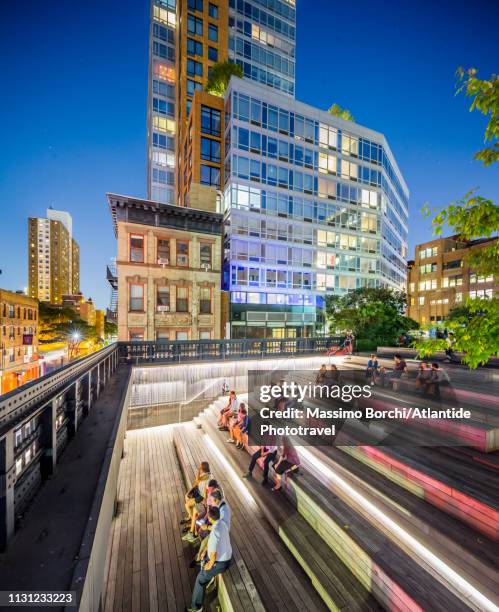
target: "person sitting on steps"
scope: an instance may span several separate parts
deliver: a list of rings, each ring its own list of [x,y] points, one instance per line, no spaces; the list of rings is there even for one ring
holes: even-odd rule
[[[247,473],[243,474],[243,478],[251,479],[253,475],[253,471],[259,458],[263,458],[264,460],[262,485],[266,485],[268,482],[269,468],[271,463],[275,463],[277,454],[277,446],[260,446],[258,450],[252,454]]]
[[[282,441],[282,445],[280,451],[280,456],[274,468],[276,475],[276,483],[272,490],[273,491],[279,491],[282,487],[281,481],[283,475],[286,476],[291,473],[297,471],[300,465],[300,458],[295,448],[291,444],[288,438],[284,437]]]
[[[232,559],[232,549],[229,532],[226,522],[221,520],[221,510],[217,507],[210,507],[208,515],[211,525],[211,530],[208,538],[206,554],[202,561],[201,569],[197,576],[192,594],[191,605],[187,612],[202,612],[203,608],[203,602],[206,589],[216,576],[226,571],[230,566]]]
[[[228,430],[230,420],[233,416],[237,414],[238,406],[238,402],[237,397],[235,391],[230,391],[230,392],[227,404],[220,410],[220,417],[218,422],[218,426],[220,430],[224,431]]]

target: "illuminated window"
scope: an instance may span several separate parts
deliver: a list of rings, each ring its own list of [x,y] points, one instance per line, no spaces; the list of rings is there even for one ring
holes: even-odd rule
[[[343,133],[342,136],[342,148],[341,146],[342,153],[358,157],[358,139],[347,135]]]
[[[165,132],[169,132],[174,133],[176,124],[174,120],[165,117],[153,116],[153,128],[158,131]]]
[[[358,180],[358,165],[354,163],[345,160],[341,160],[341,173],[342,177],[348,178],[354,180]]]
[[[337,157],[323,153],[319,153],[319,172],[332,174],[336,174],[337,170]]]
[[[176,17],[175,12],[171,11],[165,9],[155,5],[153,8],[153,16],[155,20],[168,25],[174,28],[176,27]]]
[[[321,124],[319,130],[319,142],[321,146],[336,149],[338,142],[338,133],[336,129],[325,125]]]

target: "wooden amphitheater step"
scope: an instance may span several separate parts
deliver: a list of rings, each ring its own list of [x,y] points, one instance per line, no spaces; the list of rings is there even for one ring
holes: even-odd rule
[[[326,610],[325,606],[311,583],[285,547],[265,520],[253,498],[241,484],[239,479],[223,462],[223,457],[207,441],[207,436],[190,423],[176,428],[174,439],[178,457],[187,483],[192,482],[195,470],[201,461],[208,461],[213,475],[219,481],[232,511],[231,536],[236,562],[230,568],[227,576],[222,579],[231,601],[235,601],[238,594],[244,610],[288,610],[298,612],[304,610]]]
[[[438,579],[428,567],[424,567],[412,557],[411,553],[401,548],[364,516],[341,499],[304,469],[299,476],[290,480],[286,495],[301,514],[357,578],[385,608],[393,610],[466,610],[470,609],[466,602]],[[248,460],[244,453],[236,451],[226,443],[215,425],[217,406],[213,405],[201,418],[205,429],[229,461],[236,461],[240,470]]]

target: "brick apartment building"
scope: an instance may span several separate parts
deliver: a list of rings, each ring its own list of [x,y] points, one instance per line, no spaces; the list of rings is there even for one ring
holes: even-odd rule
[[[457,235],[444,238],[439,238],[416,246],[414,260],[408,262],[408,315],[422,325],[442,322],[453,307],[463,304],[466,298],[491,298],[499,290],[498,279],[493,276],[479,276],[467,265],[467,256],[474,250],[483,248],[498,238],[469,241],[460,240]]]
[[[38,301],[23,294],[0,289],[0,393],[6,393],[25,383],[38,377],[39,372],[38,353]]]

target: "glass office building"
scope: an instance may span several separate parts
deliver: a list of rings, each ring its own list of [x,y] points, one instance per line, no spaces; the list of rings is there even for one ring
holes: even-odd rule
[[[313,335],[324,326],[321,318],[326,293],[339,295],[356,288],[388,286],[400,290],[405,289],[408,215],[408,190],[384,136],[379,133],[281,95],[281,93],[249,81],[233,78],[225,97],[225,243],[223,288],[230,292],[231,337],[288,337]]]
[[[152,0],[151,5],[149,60],[147,136],[148,157],[147,168],[147,185],[148,199],[166,203],[175,203],[176,129],[175,104],[176,90],[176,0]]]
[[[261,83],[294,97],[295,93],[295,59],[296,15],[295,0],[229,0],[229,59],[242,66],[245,78]]]

